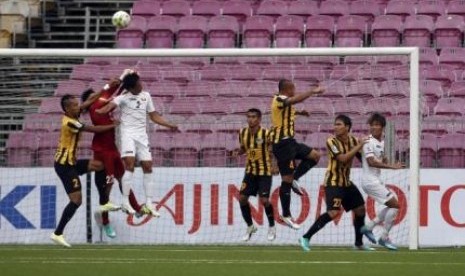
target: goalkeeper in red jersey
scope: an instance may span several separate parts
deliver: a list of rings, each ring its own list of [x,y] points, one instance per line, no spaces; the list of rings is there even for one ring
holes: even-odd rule
[[[115,130],[114,129],[101,133],[95,134],[92,143],[92,149],[94,153],[94,159],[100,161],[104,164],[106,173],[106,179],[99,179],[95,178],[95,182],[99,193],[99,197],[100,205],[108,201],[112,186],[115,178],[118,180],[120,189],[122,189],[121,184],[124,171],[124,166],[118,149],[115,142]],[[116,78],[109,81],[100,92],[95,92],[91,89],[84,91],[81,99],[83,102],[94,94],[100,94],[99,98],[87,109],[90,115],[91,120],[94,125],[107,125],[113,122],[110,114],[99,114],[94,112],[108,103],[117,92],[122,80]],[[113,228],[109,222],[108,212],[104,210],[101,214],[101,220],[104,232],[109,238],[115,238],[116,234]],[[138,203],[131,189],[129,199],[131,207],[141,216],[141,207]],[[131,71],[126,69],[121,78]],[[100,212],[95,214],[100,214]]]

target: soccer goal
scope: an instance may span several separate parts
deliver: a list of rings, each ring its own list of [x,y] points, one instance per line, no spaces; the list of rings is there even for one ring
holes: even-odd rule
[[[179,124],[179,132],[174,133],[152,124],[148,129],[154,165],[154,181],[157,185],[154,204],[161,214],[160,218],[128,216],[122,213],[110,213],[110,220],[118,235],[112,240],[105,236],[93,214],[98,208],[98,197],[92,175],[82,176],[84,203],[67,227],[65,234],[71,243],[106,242],[120,244],[240,244],[246,226],[240,214],[238,195],[244,172],[244,158],[233,158],[232,152],[238,145],[238,130],[247,125],[245,114],[249,108],[258,108],[263,112],[262,127],[270,127],[270,108],[272,96],[277,92],[280,78],[293,81],[298,93],[319,82],[327,90],[322,95],[310,98],[295,107],[310,114],[296,118],[295,139],[321,151],[321,161],[300,180],[306,192],[303,196],[292,194],[291,209],[294,219],[303,225],[301,230],[292,230],[277,220],[277,239],[271,243],[266,240],[267,223],[263,208],[255,198],[251,200],[252,218],[260,230],[247,244],[292,245],[326,208],[322,186],[327,164],[326,140],[333,132],[333,124],[336,114],[347,114],[353,121],[352,133],[359,137],[368,135],[367,119],[371,113],[378,112],[387,116],[386,143],[387,155],[392,162],[399,160],[407,164],[407,169],[383,172],[382,177],[399,199],[401,207],[391,237],[395,243],[415,250],[419,245],[419,211],[420,119],[426,102],[419,94],[419,49],[400,48],[312,48],[252,49],[103,49],[96,50],[72,49],[1,49],[0,53],[2,88],[1,103],[3,150],[0,154],[0,243],[50,243],[48,238],[69,199],[53,169],[53,154],[58,141],[62,113],[58,98],[65,94],[80,95],[88,86],[98,90],[111,78],[119,76],[124,69],[131,68],[139,72],[144,90],[149,91],[156,108],[166,119]],[[341,246],[353,245],[354,237],[351,214],[345,213],[316,235],[312,243],[320,245]],[[92,158],[91,134],[84,134],[79,145],[78,158]],[[280,175],[273,177],[271,197],[277,219],[280,214],[279,195]],[[136,169],[133,191],[140,202],[145,201],[141,170]],[[360,164],[355,161],[351,174],[354,184],[360,184],[361,172]],[[366,199],[367,218],[373,218],[377,205],[372,199]],[[121,194],[115,184],[110,199],[116,203],[121,203]],[[88,116],[82,113],[82,121],[89,122]]]

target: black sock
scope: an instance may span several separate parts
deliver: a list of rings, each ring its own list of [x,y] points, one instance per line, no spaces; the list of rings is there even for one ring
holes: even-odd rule
[[[294,179],[297,180],[304,175],[313,167],[318,163],[313,160],[314,159],[303,159],[300,163],[295,170],[294,175]]]
[[[290,207],[291,199],[291,192],[290,194],[292,182],[290,183],[282,181],[279,192],[282,210],[282,216],[285,217],[291,217]]]
[[[309,239],[321,229],[329,222],[333,220],[332,219],[329,215],[328,213],[323,213],[325,214],[320,215],[310,228],[303,236],[305,238]]]
[[[270,227],[273,227],[275,224],[274,218],[274,214],[273,205],[271,204],[267,204],[269,205],[265,206],[265,211],[269,224]]]
[[[69,202],[67,206],[64,209],[61,218],[57,227],[54,233],[56,234],[54,235],[62,235],[65,227],[66,225],[74,215],[76,211],[79,207],[81,205],[78,205],[72,202]]]
[[[103,205],[109,202],[109,197],[106,191],[106,173],[103,169],[102,171],[99,171],[95,172],[95,184],[97,188],[99,195],[99,201],[100,205]]]
[[[249,203],[242,205],[240,205],[241,212],[244,219],[244,220],[248,226],[251,226],[253,224],[251,215],[251,211]]]
[[[363,235],[360,230],[364,226],[365,216],[366,215],[360,216],[355,215],[353,222],[354,227],[355,231],[355,244],[356,246],[360,246],[363,245]]]

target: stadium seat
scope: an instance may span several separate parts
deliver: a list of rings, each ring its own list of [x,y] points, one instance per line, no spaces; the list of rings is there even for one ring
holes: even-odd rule
[[[61,108],[60,102],[60,98],[56,97],[58,98],[43,98],[41,102],[41,104],[39,108],[39,113],[43,113],[43,114],[47,113],[54,114],[63,114],[63,110]]]
[[[393,108],[396,104],[395,100],[391,98],[381,97],[376,97],[378,98],[369,99],[367,102],[367,106],[372,107],[376,107],[376,111],[384,115],[385,116],[392,116],[396,115],[395,109]]]
[[[376,62],[376,57],[372,56],[348,56],[344,57],[344,64],[353,65],[357,65],[361,66],[362,65],[366,65],[375,64]]]
[[[160,13],[160,4],[158,1],[142,0],[138,0],[133,3],[132,10],[132,16],[139,16],[144,17],[148,21],[150,17],[159,15]]]
[[[249,96],[252,97],[261,97],[262,99],[271,98],[272,96],[273,95],[277,93],[278,89],[277,83],[275,81],[264,80],[262,81],[251,82],[250,84],[249,91]]]
[[[442,136],[448,133],[452,133],[454,128],[454,124],[453,123],[452,118],[446,115],[431,115],[424,118],[421,123],[421,132],[423,133],[427,133],[432,134],[438,137]]]
[[[332,47],[332,41],[333,31],[335,27],[334,19],[330,16],[322,15],[316,15],[308,18],[306,24],[305,41],[307,47]]]
[[[376,63],[379,65],[395,66],[399,66],[404,65],[408,63],[408,57],[404,55],[396,56],[398,55],[393,55],[391,56],[380,56],[376,57]]]
[[[149,135],[149,143],[151,148],[151,152],[154,166],[168,166],[173,165],[169,162],[171,162],[169,150],[171,145],[171,141],[174,135],[177,135],[177,133],[169,132],[156,132]]]
[[[330,78],[331,80],[340,81],[342,80],[347,81],[352,81],[360,79],[361,75],[361,71],[359,69],[357,65],[353,65],[341,64],[342,65],[337,65],[333,67],[333,69],[330,74]]]
[[[328,80],[329,81],[325,81],[321,82],[321,85],[326,88],[326,91],[318,97],[321,97],[333,99],[339,99],[345,97],[346,90],[348,85],[348,82],[344,81],[336,81],[336,82]]]
[[[269,16],[276,20],[279,17],[288,13],[288,6],[286,2],[285,1],[277,0],[263,0],[265,1],[261,1],[256,12],[257,15],[260,15]]]
[[[238,21],[240,25],[244,24],[246,20],[246,18],[251,16],[252,14],[252,8],[250,2],[245,0],[232,0],[224,2],[222,11],[222,15],[227,15],[235,17]]]
[[[177,34],[177,42],[176,44],[178,48],[203,48],[205,43],[205,35],[207,32],[207,18],[200,16],[187,16],[180,18],[179,24],[179,28]]]
[[[420,15],[426,15],[431,16],[435,21],[437,17],[438,17],[444,14],[446,9],[445,5],[445,1],[433,0],[421,0],[417,3],[416,8],[416,13]]]
[[[443,97],[443,90],[440,82],[435,80],[420,80],[420,93],[422,97],[426,102],[427,106],[432,110],[436,104],[438,99],[442,97]]]
[[[454,81],[456,77],[454,72],[453,71],[453,66],[447,65],[443,65],[439,66],[432,66],[428,67],[423,70],[420,71],[420,79],[425,79],[436,80],[440,81],[443,87],[450,87],[451,83]]]
[[[31,167],[34,163],[34,154],[37,149],[37,133],[31,132],[11,132],[8,137],[8,139],[6,142],[6,148],[7,158],[6,163],[8,167]]]
[[[191,14],[190,3],[186,1],[182,0],[171,0],[163,2],[162,6],[162,10],[161,14],[163,15],[172,16],[178,18],[185,16],[187,16]]]
[[[129,26],[123,29],[118,30],[117,35],[117,48],[143,48],[145,39],[145,33],[147,25],[145,17],[140,16],[132,16]]]
[[[70,76],[70,79],[78,80],[91,81],[99,79],[101,79],[101,67],[97,65],[93,64],[81,64],[74,66],[73,70]]]
[[[346,96],[347,97],[353,97],[366,99],[370,99],[378,96],[379,92],[378,91],[377,83],[371,80],[359,80],[357,81],[350,82],[349,86],[347,87]]]
[[[449,168],[463,168],[465,164],[465,160],[464,155],[465,151],[463,147],[465,139],[465,134],[449,134],[445,135],[438,140],[438,153],[437,151],[438,158],[438,162],[440,167]]]
[[[340,17],[349,13],[349,5],[347,1],[335,0],[328,0],[320,3],[319,14],[321,15],[325,15],[333,17],[336,22],[339,17]]]
[[[420,65],[437,65],[439,64],[439,60],[435,49],[434,48],[426,47],[422,47],[424,48],[420,48],[420,57],[419,55],[420,61]]]
[[[216,133],[214,134],[206,135],[201,142],[201,151],[200,151],[202,166],[207,167],[227,167],[229,163],[230,152],[233,150],[237,142],[232,140],[230,135],[223,133]]]
[[[462,116],[465,114],[465,110],[463,108],[465,105],[465,99],[461,98],[440,98],[437,103],[436,107],[434,109],[434,114],[439,115],[446,115],[452,117],[457,117]]]
[[[320,97],[316,98],[312,97],[303,102],[303,110],[307,111],[310,115],[311,116],[322,116],[320,117],[329,116],[333,116],[334,112],[334,108],[332,102],[332,100],[328,98],[322,98]]]
[[[420,140],[420,159],[421,167],[424,168],[428,168],[437,167],[437,159],[438,143],[438,139],[436,135],[426,133],[421,135]]]
[[[452,0],[448,2],[446,9],[447,14],[450,15],[458,15],[464,17],[465,17],[465,2],[462,0]]]
[[[347,98],[343,99],[340,99],[334,100],[333,104],[335,113],[336,115],[340,114],[353,115],[362,115],[366,114],[366,106],[363,100],[364,99],[356,98]]]
[[[174,45],[174,35],[176,32],[177,22],[175,17],[167,16],[158,16],[150,18],[147,24],[146,37],[146,48],[172,48]]]
[[[228,81],[222,85],[218,85],[212,82],[212,86],[210,91],[214,91],[216,90],[217,97],[234,98],[248,97],[249,96],[250,86],[249,88],[249,83],[245,81]]]
[[[276,22],[275,35],[275,43],[277,48],[286,47],[301,47],[302,41],[301,39],[303,35],[304,29],[304,23],[302,18],[298,16],[294,15],[285,15],[287,16],[282,16],[278,18]]]
[[[443,48],[439,56],[439,64],[442,65],[448,65],[452,66],[453,69],[457,70],[461,70],[465,69],[465,52],[464,48]]]
[[[340,47],[363,47],[365,35],[367,31],[367,25],[364,18],[360,16],[352,15],[345,16],[341,16],[338,20],[336,28],[335,39],[335,46]]]
[[[54,96],[59,97],[60,97],[66,94],[70,94],[78,96],[80,96],[83,91],[89,86],[86,82],[78,80],[66,80],[64,81],[59,82],[57,88],[55,89]]]
[[[378,4],[372,1],[368,0],[355,0],[357,1],[352,1],[350,4],[350,14],[364,17],[368,27],[369,30],[371,26],[371,25],[374,21],[376,17],[380,15],[381,11]]]
[[[243,34],[243,46],[249,48],[269,48],[272,43],[271,39],[273,32],[273,18],[266,16],[255,15],[257,16],[248,17],[244,25]]]
[[[294,80],[301,81],[307,81],[315,83],[319,82],[327,78],[323,68],[315,66],[312,66],[304,65],[302,66],[296,66],[293,75]]]
[[[26,114],[24,118],[23,127],[23,132],[34,132],[39,133],[48,132],[59,131],[61,127],[61,122],[62,114],[43,114],[39,113],[37,114]]]
[[[375,17],[372,27],[372,46],[381,47],[396,47],[400,45],[400,40],[402,29],[402,18],[397,15],[383,15]]]
[[[236,45],[236,38],[238,37],[239,29],[239,25],[235,17],[229,16],[215,16],[210,19],[208,25],[207,42],[208,48],[234,48]]]
[[[174,65],[175,66],[167,67],[160,67],[160,72],[163,80],[170,80],[175,81],[181,84],[185,84],[190,81],[192,81],[197,78],[197,76],[193,70],[194,69],[190,66]]]
[[[171,114],[187,116],[188,115],[200,114],[200,112],[199,101],[194,101],[193,99],[185,98],[180,98],[170,103],[169,110],[170,108],[169,113]]]
[[[452,47],[461,47],[462,45],[463,30],[465,26],[465,23],[463,17],[456,15],[445,15],[443,16],[439,16],[435,24],[434,34],[434,38],[435,44],[437,48]]]
[[[213,0],[199,0],[201,1],[196,1],[192,3],[192,15],[202,16],[207,18],[211,18],[211,17],[220,15],[221,9],[221,4],[219,1]]]
[[[447,96],[450,97],[461,98],[465,98],[465,81],[457,81],[452,83]]]
[[[318,6],[316,2],[317,1],[297,0],[296,0],[289,3],[288,12],[289,15],[296,15],[302,17],[303,20],[306,21],[308,17],[318,14]]]
[[[407,16],[405,20],[403,34],[403,46],[431,47],[431,41],[430,36],[434,29],[434,23],[432,17],[425,15],[414,15],[410,16]]]
[[[233,108],[234,104],[232,100],[227,98],[219,98],[215,99],[207,99],[203,101],[199,101],[199,104],[200,114],[207,114],[219,116],[230,114],[233,112]]]
[[[379,90],[380,94],[380,97],[384,97],[391,98],[400,99],[404,98],[409,97],[409,93],[410,89],[409,84],[407,81],[399,80],[390,80],[382,82]]]
[[[268,67],[263,70],[263,80],[269,80],[278,82],[280,80],[284,78],[285,79],[292,79],[293,75],[292,69],[291,67],[287,67],[283,65],[279,65],[276,67]]]
[[[415,14],[415,4],[413,1],[405,0],[392,0],[388,2],[385,13],[387,15],[396,15],[401,16],[403,21],[404,21],[406,17]]]
[[[60,135],[60,132],[50,132],[41,134],[38,140],[39,141],[38,146],[38,161],[37,159],[38,166],[45,167],[53,167],[54,157],[59,139]],[[79,150],[77,153],[79,157]]]
[[[331,136],[327,133],[325,132],[317,132],[309,134],[308,134],[303,142],[308,145],[310,145],[314,148],[320,151],[321,156],[319,161],[316,167],[323,168],[327,166],[328,162],[328,156],[327,152],[326,143],[327,139]]]
[[[199,167],[199,159],[200,145],[203,138],[200,134],[193,133],[186,135],[182,133],[179,133],[171,138],[169,146],[169,152],[173,166],[178,167]]]
[[[217,67],[219,66],[214,65],[213,66],[209,66],[202,69],[198,71],[200,79],[203,81],[223,81],[228,80],[231,76],[231,74],[229,68]]]

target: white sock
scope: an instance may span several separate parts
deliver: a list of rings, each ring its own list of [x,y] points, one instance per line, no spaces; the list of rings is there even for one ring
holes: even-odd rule
[[[393,225],[398,212],[398,209],[394,208],[388,208],[388,210],[385,217],[384,224],[384,228],[385,232],[384,233],[383,238],[387,238],[390,231]]]
[[[155,192],[155,187],[152,180],[152,173],[144,173],[143,176],[143,184],[145,189],[146,201],[146,206],[152,206],[153,204],[153,203],[152,199]]]
[[[373,220],[366,223],[366,226],[369,230],[373,230],[374,227],[384,221],[386,214],[389,208],[386,206],[385,206],[377,212],[376,216]]]
[[[126,170],[122,178],[122,185],[123,203],[129,205],[130,205],[129,198],[129,196],[133,181],[134,172],[133,172]]]

